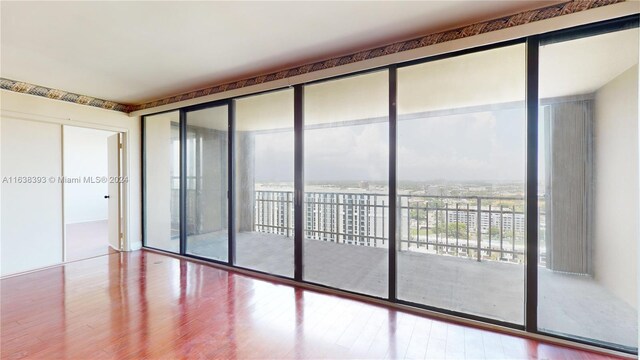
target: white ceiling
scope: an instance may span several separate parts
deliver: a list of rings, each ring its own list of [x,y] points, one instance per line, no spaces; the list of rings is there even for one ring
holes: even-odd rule
[[[0,76],[12,79],[119,102],[136,104],[191,90],[364,49],[371,47],[510,14],[559,2],[557,1],[515,1],[304,2],[19,2],[1,1],[1,43]]]
[[[597,90],[633,66],[638,64],[640,40],[640,31],[637,28],[609,33],[542,46],[539,53],[540,91],[540,98],[549,98],[562,96],[588,94]]]

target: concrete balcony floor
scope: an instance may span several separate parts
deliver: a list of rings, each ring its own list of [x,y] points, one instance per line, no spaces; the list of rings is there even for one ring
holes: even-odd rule
[[[398,256],[398,297],[403,300],[480,316],[522,325],[524,317],[524,266],[511,263],[488,261],[478,262],[472,259],[437,255],[411,251],[399,251]],[[562,274],[540,267],[539,276],[539,327],[550,332],[607,342],[636,348],[638,344],[637,337],[637,310],[611,293],[589,276]],[[387,249],[333,243],[315,240],[306,240],[304,247],[306,281],[379,297],[386,297],[388,284]],[[236,237],[237,250],[236,261],[238,266],[289,277],[293,277],[293,239],[281,235],[252,232],[241,232]],[[188,237],[188,252],[199,256],[226,260],[226,232],[216,232]]]

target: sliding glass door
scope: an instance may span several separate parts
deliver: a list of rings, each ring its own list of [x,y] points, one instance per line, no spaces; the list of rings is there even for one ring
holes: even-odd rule
[[[144,246],[208,259],[258,271],[492,323],[633,352],[638,347],[638,248],[640,208],[638,97],[638,18],[630,18],[551,33],[345,76],[144,117]]]
[[[397,178],[398,205],[397,229],[397,284],[398,298],[405,301],[515,324],[524,324],[524,275],[525,245],[524,190],[525,178],[525,45],[519,44],[420,64],[398,69]]]
[[[639,32],[636,28],[563,41],[552,38],[540,46],[539,196],[540,200],[538,282],[538,323],[540,330],[565,336],[598,341],[610,345],[621,345],[633,351],[638,347],[638,244],[639,232],[638,123],[638,56]]]
[[[294,269],[294,159],[293,89],[288,89],[239,99],[235,100],[235,129],[234,138],[235,160],[235,219],[236,265],[282,276],[293,277]]]
[[[228,150],[229,127],[228,105],[222,105],[186,112],[185,119],[183,141],[186,141],[186,175],[186,205],[185,223],[186,241],[186,253],[220,261],[228,261]]]
[[[309,85],[304,87],[304,177],[305,181],[303,209],[304,213],[304,280],[342,289],[385,298],[388,292],[388,221],[389,217],[388,160],[388,71],[379,71],[372,73]]]
[[[179,110],[166,113],[148,116],[144,117],[144,153],[145,201],[143,205],[145,210],[144,222],[145,234],[145,246],[176,253],[180,252],[180,151]]]

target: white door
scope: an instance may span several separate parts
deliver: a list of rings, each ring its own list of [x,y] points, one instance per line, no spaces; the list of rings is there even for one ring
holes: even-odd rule
[[[108,201],[108,233],[109,245],[116,250],[121,250],[120,223],[121,214],[120,209],[120,193],[121,185],[119,180],[121,175],[120,170],[120,161],[121,147],[120,134],[115,134],[107,137],[108,163],[108,195],[106,196]]]

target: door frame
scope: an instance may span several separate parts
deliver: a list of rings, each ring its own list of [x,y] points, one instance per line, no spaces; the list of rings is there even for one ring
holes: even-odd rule
[[[62,167],[62,176],[65,176],[64,171],[64,126],[71,126],[95,130],[109,131],[118,136],[119,143],[122,147],[118,157],[119,177],[129,177],[127,156],[128,142],[127,130],[116,130],[109,126],[95,126],[95,124],[60,124],[62,131],[61,145]],[[119,249],[113,249],[117,251],[125,251],[129,248],[128,235],[128,226],[127,215],[129,214],[127,197],[128,193],[129,181],[119,186],[118,197],[118,218],[119,240],[118,238]],[[67,254],[67,240],[65,212],[65,184],[62,184],[62,218],[63,256],[62,263],[66,263],[80,260],[82,259],[69,260]],[[113,248],[109,242],[108,247]]]
[[[117,161],[119,170],[119,177],[124,177],[124,159],[125,155],[124,150],[124,142],[125,136],[123,132],[86,126],[80,126],[68,124],[61,124],[61,150],[62,164],[61,173],[63,177],[66,177],[64,170],[65,166],[64,158],[65,136],[64,126],[68,126],[92,130],[107,131],[111,132],[111,136],[118,135],[119,152]],[[121,183],[118,188],[117,200],[118,212],[117,219],[118,225],[118,248],[113,250],[121,251],[125,248],[124,244],[125,232],[123,225],[125,223],[124,216],[123,199],[124,187]],[[67,251],[68,248],[67,243],[66,220],[65,205],[65,185],[63,182],[62,187],[62,211],[63,259],[63,263],[76,261],[83,259],[68,260]],[[109,241],[106,246],[113,248]],[[105,145],[108,152],[108,144]]]
[[[180,169],[180,216],[180,243],[179,254],[231,266],[235,263],[235,222],[234,213],[235,189],[234,185],[235,175],[235,154],[234,150],[235,130],[235,125],[234,121],[235,113],[234,102],[230,99],[224,100],[190,106],[179,109]],[[226,261],[196,255],[187,253],[187,150],[187,114],[196,111],[210,109],[219,107],[226,107],[227,111],[227,154],[226,158],[227,176],[227,257]]]
[[[118,126],[107,125],[96,123],[49,116],[25,113],[2,109],[1,113],[3,118],[9,118],[19,120],[39,122],[59,125],[61,130],[61,142],[60,153],[63,157],[64,138],[62,131],[63,126],[72,126],[91,129],[111,131],[115,133],[121,133],[123,149],[122,150],[121,165],[122,176],[131,179],[131,163],[130,159],[131,153],[131,130],[127,128]],[[128,251],[132,250],[132,240],[135,236],[130,237],[129,231],[132,213],[130,208],[131,204],[129,197],[131,189],[131,181],[127,181],[121,188],[120,200],[121,204],[121,220],[119,225],[122,235],[121,245],[124,251]],[[55,266],[71,262],[67,260],[66,251],[66,237],[64,207],[64,186],[62,186],[61,205],[60,209],[62,216],[61,230],[62,240],[61,245],[63,255],[60,263],[51,266]],[[8,275],[13,276],[40,270],[43,268],[39,268],[24,272]],[[61,174],[63,170],[63,163],[61,160]]]

